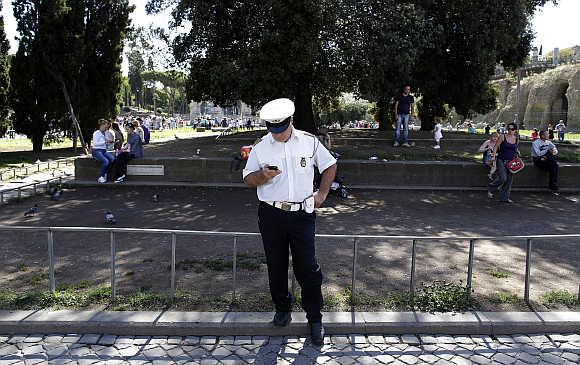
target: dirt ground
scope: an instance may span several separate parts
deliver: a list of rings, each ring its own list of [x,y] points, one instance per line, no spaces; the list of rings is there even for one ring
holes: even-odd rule
[[[331,234],[362,234],[435,236],[454,235],[508,235],[577,233],[580,214],[579,196],[513,193],[514,205],[504,205],[487,199],[484,193],[453,192],[355,191],[347,200],[332,196],[318,213],[317,232]],[[49,226],[87,226],[106,227],[103,216],[108,209],[115,213],[119,227],[257,232],[257,206],[255,192],[249,189],[151,188],[123,186],[116,189],[92,188],[65,191],[62,201],[52,202],[45,196],[3,206],[0,210],[1,225]],[[226,263],[232,256],[232,239],[182,236],[177,241],[177,288],[201,296],[221,296],[232,292],[232,272]],[[520,304],[504,305],[491,304],[487,298],[497,292],[506,292],[524,296],[525,241],[488,241],[476,242],[473,283],[474,295],[481,309],[522,309]],[[145,288],[162,292],[169,289],[170,237],[166,235],[119,234],[117,238],[118,250],[117,284],[121,293]],[[55,233],[56,277],[58,285],[88,282],[94,285],[107,285],[110,275],[110,250],[108,233]],[[358,290],[371,296],[383,296],[408,289],[411,241],[361,240],[359,248]],[[2,232],[0,238],[0,289],[27,290],[47,287],[47,232]],[[553,290],[564,289],[576,295],[579,281],[580,239],[534,240],[532,249],[531,294],[537,308],[546,310],[539,302],[540,295]],[[417,248],[417,284],[434,280],[466,281],[468,241],[419,241]],[[352,264],[352,240],[318,239],[317,246],[319,260],[325,274],[324,293],[342,293],[349,284]],[[244,297],[266,295],[268,291],[266,271],[261,258],[262,250],[259,238],[240,238],[237,250],[258,267],[238,267],[239,293]],[[34,218],[23,218],[23,212],[37,202],[41,210]],[[154,193],[160,193],[160,202],[154,203],[151,198]]]
[[[434,143],[432,133],[420,131],[410,132],[410,140],[413,145],[413,148],[392,147],[393,131],[361,130],[346,130],[331,133],[333,150],[341,155],[343,159],[367,159],[372,156],[389,160],[429,160],[481,161],[481,153],[476,151],[486,138],[482,134],[477,135],[460,132],[446,133],[442,142],[442,147],[439,151],[432,148]],[[199,148],[201,157],[229,157],[238,152],[240,147],[251,143],[258,137],[263,136],[267,132],[259,131],[240,133],[218,139],[214,137],[186,139],[153,144],[145,147],[145,155],[155,157],[192,157]],[[562,144],[558,146],[560,152],[559,161],[574,162],[580,162],[580,149],[577,145]],[[529,159],[531,146],[529,141],[522,141],[520,150],[524,158]]]

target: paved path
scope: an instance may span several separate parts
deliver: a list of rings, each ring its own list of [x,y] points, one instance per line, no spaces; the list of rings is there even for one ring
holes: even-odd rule
[[[65,335],[51,334],[47,335],[13,336],[0,336],[0,364],[90,364],[95,363],[120,364],[409,364],[578,364],[580,360],[580,334],[519,335],[491,337],[483,335],[471,336],[432,336],[428,335],[376,336],[351,335],[347,336],[327,336],[325,345],[321,348],[313,347],[307,339],[298,337],[143,337],[100,335]]]

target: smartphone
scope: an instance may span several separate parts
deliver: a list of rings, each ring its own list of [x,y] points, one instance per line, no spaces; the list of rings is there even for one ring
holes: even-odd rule
[[[278,171],[278,167],[276,166],[267,166],[267,169],[270,170],[274,171]]]

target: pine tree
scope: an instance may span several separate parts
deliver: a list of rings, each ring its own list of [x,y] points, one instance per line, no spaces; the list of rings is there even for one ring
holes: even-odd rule
[[[4,20],[2,16],[0,16],[0,136],[4,135],[8,126],[8,121],[7,119],[9,111],[8,97],[9,87],[9,52],[10,46],[4,30]],[[2,4],[0,4],[0,11],[2,11]]]

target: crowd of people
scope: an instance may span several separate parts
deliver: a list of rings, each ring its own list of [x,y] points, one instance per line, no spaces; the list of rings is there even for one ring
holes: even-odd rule
[[[220,119],[216,117],[207,116],[204,116],[193,119],[191,126],[195,128],[199,127],[212,128],[228,128],[240,130],[252,130],[260,125],[259,121],[249,118],[228,118],[224,117]]]

